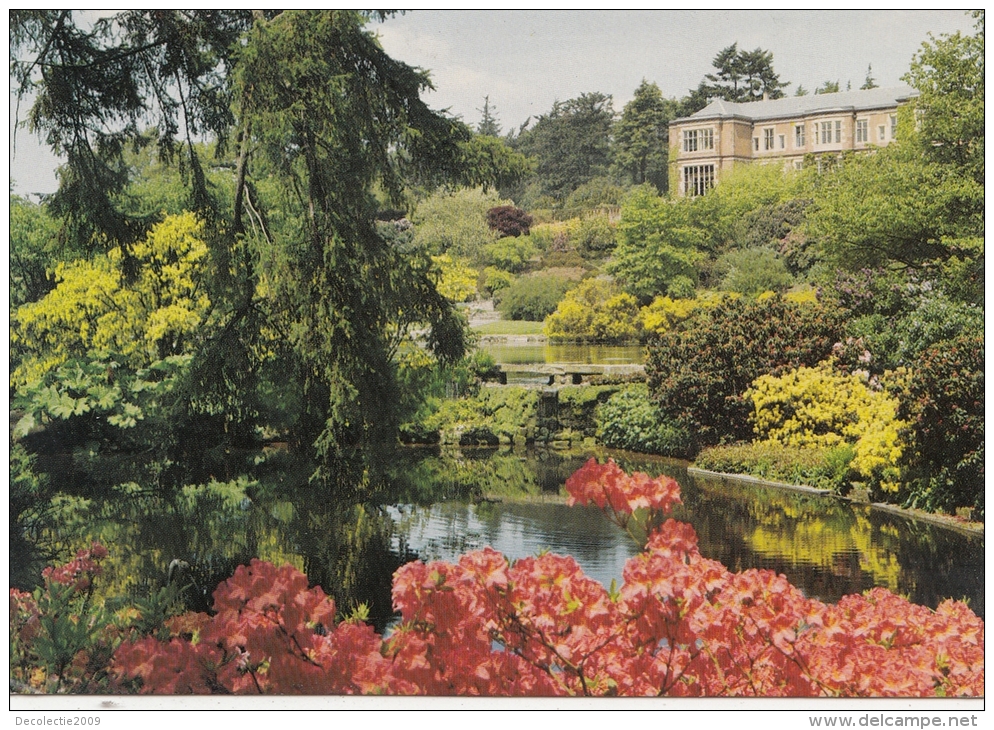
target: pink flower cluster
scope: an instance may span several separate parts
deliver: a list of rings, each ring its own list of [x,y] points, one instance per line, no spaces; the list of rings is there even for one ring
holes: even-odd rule
[[[94,542],[89,549],[82,549],[77,552],[75,559],[64,565],[56,567],[46,567],[42,574],[44,580],[48,583],[55,583],[73,587],[75,591],[82,591],[87,589],[91,586],[93,578],[102,573],[102,568],[98,562],[108,555],[107,549],[101,544]]]
[[[591,458],[577,471],[567,479],[565,487],[569,497],[568,502],[569,506],[593,504],[602,509],[606,507],[616,514],[631,514],[640,508],[669,515],[673,505],[681,502],[679,485],[674,479],[663,476],[653,479],[638,471],[628,476],[612,459],[601,465],[595,458]]]

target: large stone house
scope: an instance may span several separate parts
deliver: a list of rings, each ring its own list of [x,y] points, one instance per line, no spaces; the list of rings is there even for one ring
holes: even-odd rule
[[[776,99],[744,103],[713,100],[703,109],[688,117],[673,120],[669,125],[669,142],[670,188],[678,195],[701,195],[719,180],[723,172],[740,163],[777,161],[800,168],[806,155],[838,154],[847,150],[860,150],[888,145],[897,135],[897,109],[918,92],[905,86]]]

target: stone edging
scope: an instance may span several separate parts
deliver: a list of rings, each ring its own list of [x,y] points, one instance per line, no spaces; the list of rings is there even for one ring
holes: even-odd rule
[[[894,505],[882,503],[864,503],[872,508],[900,516],[928,522],[967,534],[984,536],[985,532],[983,523],[963,523],[953,517],[916,510],[910,510]],[[699,476],[712,477],[747,483],[784,489],[821,496],[834,496],[831,490],[816,488],[806,485],[797,485],[771,481],[748,475],[735,474],[716,472],[688,466],[687,471],[690,476]],[[835,496],[839,499],[846,498]]]
[[[718,472],[687,466],[687,473],[692,476],[708,476],[737,481],[778,488],[822,496],[831,496],[831,490],[812,487],[808,485],[798,485],[771,481],[748,475]]]
[[[894,505],[883,503],[871,503],[871,507],[890,513],[919,520],[925,521],[955,530],[966,534],[984,536],[985,532],[983,523],[971,522],[962,522],[950,516],[925,512],[917,510],[910,510]]]

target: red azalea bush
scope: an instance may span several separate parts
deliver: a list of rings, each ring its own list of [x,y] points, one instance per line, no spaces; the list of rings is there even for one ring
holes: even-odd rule
[[[489,547],[463,555],[456,563],[415,561],[395,573],[393,597],[401,622],[386,638],[359,622],[335,622],[334,602],[297,570],[254,560],[215,590],[215,615],[187,613],[166,621],[166,636],[125,639],[109,664],[109,690],[151,693],[369,693],[511,696],[575,695],[590,696],[978,696],[984,692],[984,623],[961,602],[945,601],[934,612],[879,588],[829,604],[807,598],[782,576],[766,570],[731,571],[700,555],[692,526],[670,519],[652,529],[680,498],[674,480],[625,473],[612,461],[602,465],[592,459],[566,482],[571,504],[597,504],[626,529],[633,521],[649,533],[643,551],[626,563],[622,588],[609,590],[584,574],[574,558],[548,554],[511,561]],[[23,614],[25,598],[11,591],[12,616]],[[27,644],[38,636],[26,622],[18,634]]]
[[[308,589],[307,577],[288,564],[280,568],[255,559],[249,566],[242,566],[214,591],[214,616],[190,612],[166,622],[171,635],[165,642],[151,636],[122,644],[116,652],[111,671],[122,687],[132,687],[143,693],[194,694],[219,693],[320,694],[356,694],[376,690],[389,665],[380,654],[381,640],[370,626],[358,623],[335,623],[335,603],[318,587]]]

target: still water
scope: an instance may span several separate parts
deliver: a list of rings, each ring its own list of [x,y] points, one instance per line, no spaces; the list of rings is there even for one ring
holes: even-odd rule
[[[167,499],[132,484],[103,499],[68,499],[50,543],[67,552],[98,539],[111,549],[103,589],[109,595],[142,594],[162,584],[168,564],[175,557],[191,563],[194,586],[188,598],[189,608],[207,610],[212,588],[253,557],[295,565],[335,597],[342,612],[359,603],[367,604],[380,630],[391,618],[390,586],[393,571],[408,560],[454,560],[460,553],[489,545],[513,559],[548,550],[574,556],[588,574],[607,585],[614,579],[621,585],[624,563],[638,548],[595,508],[566,507],[561,490],[567,476],[591,454],[481,449],[442,451],[411,449],[397,454],[392,479],[373,501],[345,504],[307,486],[305,469],[280,468],[252,479],[188,487]],[[966,598],[977,615],[984,616],[984,538],[825,497],[690,477],[681,463],[622,452],[610,452],[623,468],[673,476],[681,483],[684,504],[673,515],[694,525],[702,553],[736,571],[758,566],[782,573],[808,595],[828,601],[881,585],[932,607],[945,598]]]
[[[645,352],[643,347],[639,345],[550,344],[545,341],[524,341],[484,340],[479,346],[480,350],[492,355],[498,363],[517,365],[558,363],[596,365],[627,364],[641,364],[645,362]]]

